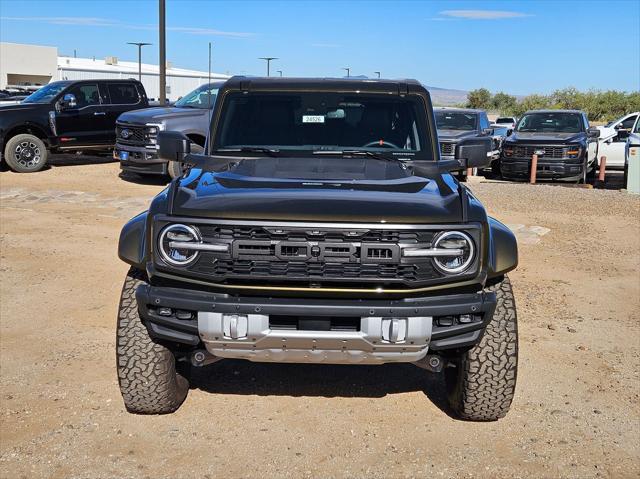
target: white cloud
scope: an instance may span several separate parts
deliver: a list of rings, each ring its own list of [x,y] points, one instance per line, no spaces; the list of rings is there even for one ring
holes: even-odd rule
[[[526,13],[511,11],[489,10],[446,10],[438,13],[446,17],[447,17],[482,20],[490,20],[514,18],[518,18],[532,16]]]
[[[57,25],[89,26],[112,27],[116,27],[120,29],[139,30],[158,30],[158,25],[140,24],[129,24],[109,19],[93,17],[0,17],[0,21],[23,21],[36,22]],[[226,31],[208,28],[190,27],[168,26],[166,31],[172,31],[194,35],[222,36],[233,38],[247,38],[255,35],[255,33]]]

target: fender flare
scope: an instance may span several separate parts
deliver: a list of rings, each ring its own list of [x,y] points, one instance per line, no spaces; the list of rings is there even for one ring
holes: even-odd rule
[[[516,237],[510,229],[496,219],[489,217],[488,219],[489,233],[488,278],[492,278],[499,277],[516,268],[518,264],[518,250]]]
[[[118,255],[121,260],[127,263],[144,269],[145,258],[147,254],[146,247],[146,231],[148,212],[144,211],[127,222],[122,229],[120,234],[118,246]]]

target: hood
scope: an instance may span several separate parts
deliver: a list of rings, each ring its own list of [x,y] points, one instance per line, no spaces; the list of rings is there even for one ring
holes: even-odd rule
[[[546,142],[544,143],[564,143],[577,142],[586,139],[586,133],[584,132],[573,133],[559,132],[520,132],[514,131],[511,136],[506,140],[509,142],[536,143]]]
[[[296,173],[279,157],[245,161],[226,172],[209,172],[193,168],[188,176],[175,183],[171,215],[246,220],[332,222],[401,223],[449,223],[462,221],[462,210],[458,187],[449,174],[429,179],[410,175],[396,164],[372,159],[348,161],[344,159],[296,159],[297,163],[306,162],[304,169]]]
[[[478,135],[478,132],[474,130],[472,131],[451,130],[443,129],[439,129],[437,130],[439,140],[455,140],[470,137],[474,137]]]
[[[118,121],[122,122],[142,124],[155,121],[156,122],[169,119],[185,117],[197,117],[210,114],[208,109],[185,108],[175,107],[153,107],[155,108],[150,108],[135,110],[123,113],[118,117]]]
[[[31,110],[44,109],[51,110],[55,107],[48,103],[14,103],[4,104],[0,103],[0,111],[4,112],[11,111],[27,111]]]

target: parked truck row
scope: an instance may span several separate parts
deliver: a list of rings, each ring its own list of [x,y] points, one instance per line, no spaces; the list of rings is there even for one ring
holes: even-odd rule
[[[18,103],[0,106],[0,155],[9,168],[18,172],[37,172],[47,164],[49,153],[69,151],[90,151],[100,154],[108,154],[120,161],[122,172],[139,174],[181,176],[184,166],[178,162],[170,162],[158,157],[157,134],[162,131],[171,130],[184,132],[193,143],[193,150],[204,148],[210,116],[216,101],[218,91],[225,82],[215,82],[203,85],[171,105],[151,108],[142,84],[135,80],[102,80],[94,80],[53,82],[39,89]],[[441,159],[455,159],[457,148],[464,145],[485,144],[490,148],[485,166],[504,179],[516,181],[530,177],[531,155],[538,155],[537,176],[543,179],[588,182],[595,174],[601,157],[607,157],[607,168],[626,170],[628,162],[628,139],[638,120],[638,112],[631,113],[602,127],[590,128],[586,113],[575,110],[543,110],[526,112],[521,118],[499,117],[491,124],[486,111],[460,108],[434,108]],[[455,173],[460,181],[465,181],[467,171],[462,168]]]

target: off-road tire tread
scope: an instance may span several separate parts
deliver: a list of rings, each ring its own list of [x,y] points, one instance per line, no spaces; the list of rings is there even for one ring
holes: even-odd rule
[[[480,343],[463,354],[454,374],[455,379],[450,386],[449,397],[450,405],[458,417],[462,419],[476,421],[493,421],[504,417],[508,411],[514,396],[516,384],[518,355],[517,318],[515,301],[509,279],[505,276],[502,281],[485,289],[495,292],[497,297],[497,305],[493,318],[486,328]]]
[[[130,412],[141,414],[162,414],[174,412],[183,403],[189,388],[188,380],[176,372],[176,364],[174,354],[164,346],[153,341],[139,316],[135,292],[137,287],[146,282],[146,275],[138,269],[131,268],[124,282],[119,306],[116,343],[117,368],[119,384],[126,409]]]

